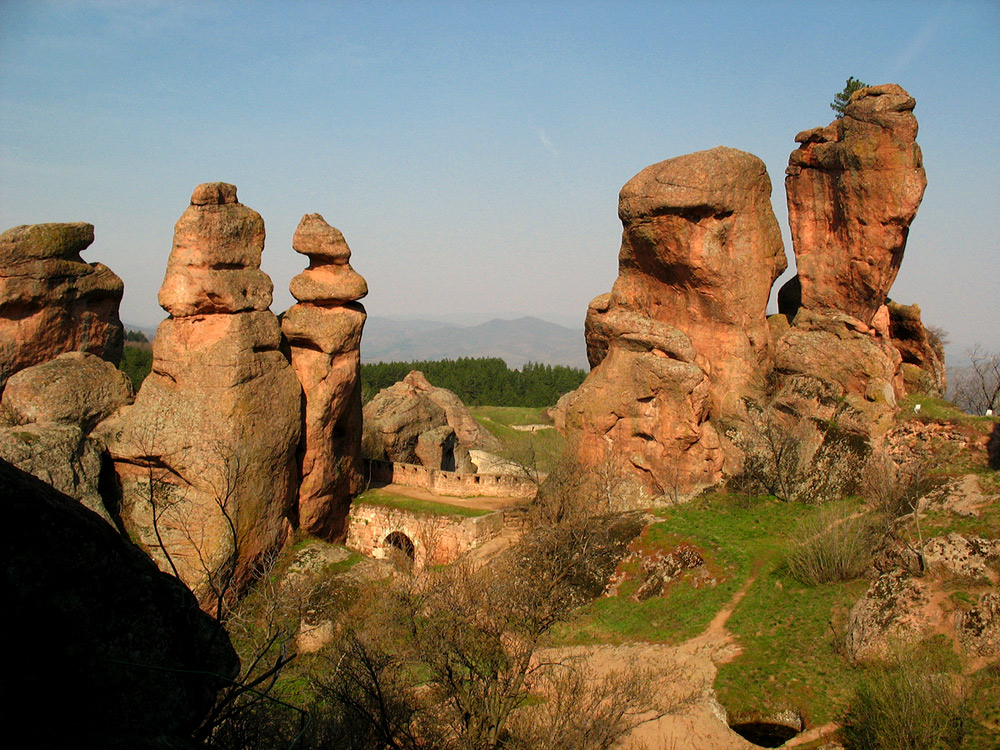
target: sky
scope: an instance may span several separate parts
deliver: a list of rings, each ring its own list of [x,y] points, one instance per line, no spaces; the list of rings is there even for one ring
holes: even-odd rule
[[[241,202],[262,214],[268,233],[262,266],[275,283],[274,312],[293,304],[286,286],[307,262],[290,248],[301,215],[318,212],[343,232],[353,252],[352,265],[369,281],[368,314],[468,321],[532,315],[581,329],[589,299],[610,289],[616,275],[621,230],[616,204],[620,187],[648,164],[717,145],[740,148],[765,160],[773,186],[772,199],[794,270],[782,178],[797,132],[832,121],[829,103],[850,75],[872,84],[898,82],[914,97],[928,184],[891,297],[920,305],[925,321],[949,332],[949,359],[975,343],[1000,350],[1000,2],[603,2],[543,0],[532,2],[189,2],[0,0],[0,228],[50,221],[86,221],[95,225],[96,240],[83,259],[106,263],[126,282],[121,318],[134,325],[154,326],[165,315],[156,302],[177,221],[197,183],[221,180],[237,185]]]

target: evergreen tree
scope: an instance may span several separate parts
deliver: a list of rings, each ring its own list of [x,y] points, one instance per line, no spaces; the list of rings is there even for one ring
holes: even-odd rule
[[[852,76],[847,79],[844,89],[835,95],[834,101],[830,103],[830,107],[837,113],[838,119],[844,116],[846,107],[853,93],[869,85],[857,79]]]

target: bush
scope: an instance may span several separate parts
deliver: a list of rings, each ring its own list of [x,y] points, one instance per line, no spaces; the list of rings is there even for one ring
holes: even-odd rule
[[[842,735],[849,750],[934,750],[960,747],[966,732],[967,702],[957,676],[942,671],[927,658],[913,653],[902,653],[895,656],[889,665],[868,669],[857,686],[843,721]]]
[[[851,513],[851,508],[832,506],[802,521],[796,532],[798,542],[785,560],[790,574],[798,581],[807,585],[850,581],[862,577],[870,567],[875,537],[875,524],[868,516]]]

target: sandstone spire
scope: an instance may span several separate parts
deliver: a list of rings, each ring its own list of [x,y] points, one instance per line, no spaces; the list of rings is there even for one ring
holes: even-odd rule
[[[220,594],[234,592],[252,577],[255,565],[284,542],[293,516],[297,474],[294,452],[299,439],[301,390],[281,347],[281,333],[277,318],[269,311],[272,283],[259,268],[265,229],[260,215],[238,202],[234,185],[213,182],[196,187],[189,206],[175,225],[174,242],[159,300],[171,316],[160,325],[153,346],[153,368],[111,438],[110,448],[123,486],[123,512],[132,531],[155,554],[162,568],[174,567],[206,606],[213,605]]]
[[[307,214],[302,219],[293,238],[293,249],[309,257],[309,267],[290,281],[290,291],[299,302],[282,315],[282,330],[290,346],[292,365],[301,384],[305,397],[300,455],[301,479],[298,496],[298,522],[305,531],[327,538],[337,538],[343,535],[351,497],[361,489],[360,449],[362,429],[360,367],[360,342],[366,314],[363,306],[356,301],[367,295],[367,283],[349,264],[351,252],[341,232],[328,224],[320,214]]]

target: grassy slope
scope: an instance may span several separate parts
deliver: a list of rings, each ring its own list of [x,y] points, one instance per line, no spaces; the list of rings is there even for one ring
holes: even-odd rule
[[[563,451],[565,439],[554,429],[539,430],[533,433],[515,430],[512,426],[540,424],[551,425],[552,421],[548,416],[545,409],[525,407],[507,407],[482,406],[469,408],[478,423],[498,438],[502,445],[499,454],[525,464],[534,463],[538,472],[547,473],[554,469]]]

